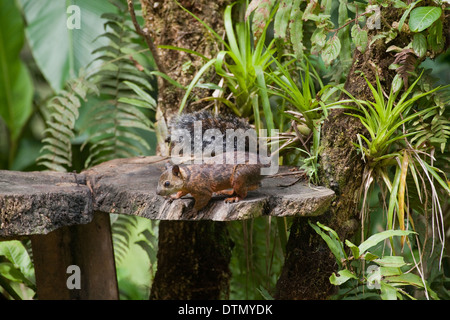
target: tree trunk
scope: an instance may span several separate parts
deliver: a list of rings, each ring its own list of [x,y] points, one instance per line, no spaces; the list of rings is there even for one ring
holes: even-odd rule
[[[352,143],[357,142],[356,135],[363,132],[363,127],[358,119],[348,115],[342,110],[332,110],[322,128],[321,143],[323,148],[320,154],[320,174],[322,185],[330,188],[335,191],[336,197],[327,213],[319,218],[320,222],[330,227],[336,231],[342,241],[352,236],[360,227],[358,211],[359,193],[361,187],[364,164]],[[297,218],[293,223],[287,247],[286,261],[276,288],[276,299],[325,299],[333,293],[335,288],[329,281],[330,275],[336,271],[337,265],[335,259],[325,242],[309,225],[305,219]],[[362,53],[355,49],[353,62],[344,88],[351,93],[356,99],[373,100],[371,92],[364,78],[359,74],[361,70],[370,82],[374,84],[376,71],[386,93],[389,91],[395,72],[387,68],[394,60],[394,53],[385,51],[391,45],[397,45],[402,47],[410,41],[399,35],[395,40],[386,45],[382,38],[377,40]],[[381,14],[384,18],[381,30],[369,30],[369,40],[380,31],[385,31],[393,22],[400,19],[402,12],[398,9],[381,7]]]
[[[201,222],[161,221],[159,232],[158,267],[150,295],[150,299],[219,299],[227,296],[230,276],[229,265],[231,254],[231,247],[226,224],[218,222],[206,221]],[[193,50],[212,58],[219,50],[212,36],[196,19],[183,10],[173,0],[155,2],[147,0],[141,0],[145,22],[156,45],[169,45]],[[196,55],[174,50],[159,50],[152,53],[157,56],[158,69],[183,85],[188,85],[204,61]],[[165,83],[160,83],[158,97],[157,122],[158,153],[168,156],[168,150],[165,143],[167,136],[167,123],[176,113],[185,92]],[[209,25],[219,34],[223,34],[223,11],[230,0],[212,1],[205,0],[197,1],[183,0],[178,3]],[[206,91],[199,90],[195,92],[201,97],[208,95]],[[200,103],[196,108],[202,108]]]
[[[226,222],[194,221],[161,221],[159,226],[158,261],[158,270],[155,277],[150,299],[164,299],[199,300],[228,298],[230,272],[229,265],[231,254],[231,243],[229,239]]]

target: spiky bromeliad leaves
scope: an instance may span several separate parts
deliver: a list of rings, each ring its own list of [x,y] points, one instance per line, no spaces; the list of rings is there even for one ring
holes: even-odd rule
[[[444,172],[438,168],[433,156],[434,149],[428,149],[432,144],[428,141],[414,146],[410,143],[417,137],[422,137],[424,131],[412,125],[417,120],[430,114],[435,114],[439,106],[434,103],[427,104],[424,108],[416,111],[419,99],[427,98],[435,92],[447,87],[437,87],[431,90],[414,94],[413,91],[422,76],[419,76],[413,84],[397,100],[400,90],[394,91],[393,86],[386,101],[380,81],[377,76],[377,84],[376,88],[366,79],[367,84],[372,92],[374,102],[352,99],[360,108],[349,108],[359,110],[363,114],[352,114],[359,119],[367,130],[367,135],[358,135],[357,147],[361,152],[366,165],[361,190],[364,194],[363,199],[363,207],[361,213],[363,220],[368,211],[366,198],[370,187],[377,182],[387,195],[387,215],[388,229],[394,229],[397,219],[399,228],[403,230],[408,229],[406,222],[411,221],[410,193],[416,190],[422,202],[427,197],[431,198],[424,211],[431,210],[433,225],[433,239],[436,232],[443,249],[445,240],[442,209],[440,205],[438,189],[442,189],[446,194],[450,194],[450,189]],[[414,185],[407,187],[407,180],[412,180]]]
[[[137,60],[137,55],[145,49],[139,43],[140,39],[134,30],[130,22],[125,19],[125,11],[120,14],[105,14],[101,17],[108,19],[105,25],[106,32],[100,37],[107,37],[111,41],[109,45],[97,49],[96,52],[102,52],[100,59],[103,63],[99,71],[92,75],[90,79],[97,83],[101,94],[101,101],[92,108],[86,128],[89,136],[82,148],[89,143],[89,156],[85,163],[87,167],[112,159],[130,157],[144,154],[150,149],[150,145],[142,136],[143,132],[153,131],[153,123],[150,119],[153,115],[156,103],[149,93],[155,91],[149,81],[150,76]]]

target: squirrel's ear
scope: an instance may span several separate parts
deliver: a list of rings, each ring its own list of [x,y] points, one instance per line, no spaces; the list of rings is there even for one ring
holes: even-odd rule
[[[178,165],[174,165],[173,167],[172,165],[172,174],[176,176],[179,176],[180,174],[180,170]]]
[[[167,169],[165,170],[170,169],[171,166],[169,162],[166,162],[165,165],[165,169]]]

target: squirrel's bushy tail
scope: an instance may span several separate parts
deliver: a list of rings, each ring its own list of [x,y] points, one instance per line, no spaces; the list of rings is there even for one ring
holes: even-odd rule
[[[191,146],[191,150],[199,150],[200,145],[202,152],[208,148],[213,148],[212,145],[221,142],[216,140],[222,138],[222,152],[231,151],[251,151],[252,147],[257,146],[256,136],[256,132],[248,131],[253,129],[246,119],[239,118],[233,115],[221,115],[223,114],[214,115],[209,111],[199,111],[192,113],[186,113],[176,116],[170,121],[169,126],[171,137],[171,148],[180,143],[184,143],[187,135],[190,137]],[[229,133],[233,132],[236,133],[236,139],[233,137],[230,147],[230,140],[227,141],[227,129]],[[206,134],[206,130],[214,129]],[[245,150],[240,149],[245,145]],[[235,131],[239,129],[243,129],[240,131]]]

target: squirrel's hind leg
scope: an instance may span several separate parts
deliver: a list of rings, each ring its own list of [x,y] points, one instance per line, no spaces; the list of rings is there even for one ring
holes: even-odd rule
[[[244,185],[240,185],[236,186],[233,188],[233,192],[229,194],[231,195],[235,192],[236,196],[224,199],[226,200],[224,201],[228,203],[237,202],[244,199],[247,195],[248,191],[257,190],[255,189],[259,188],[259,184],[257,185],[251,185],[247,187]]]

